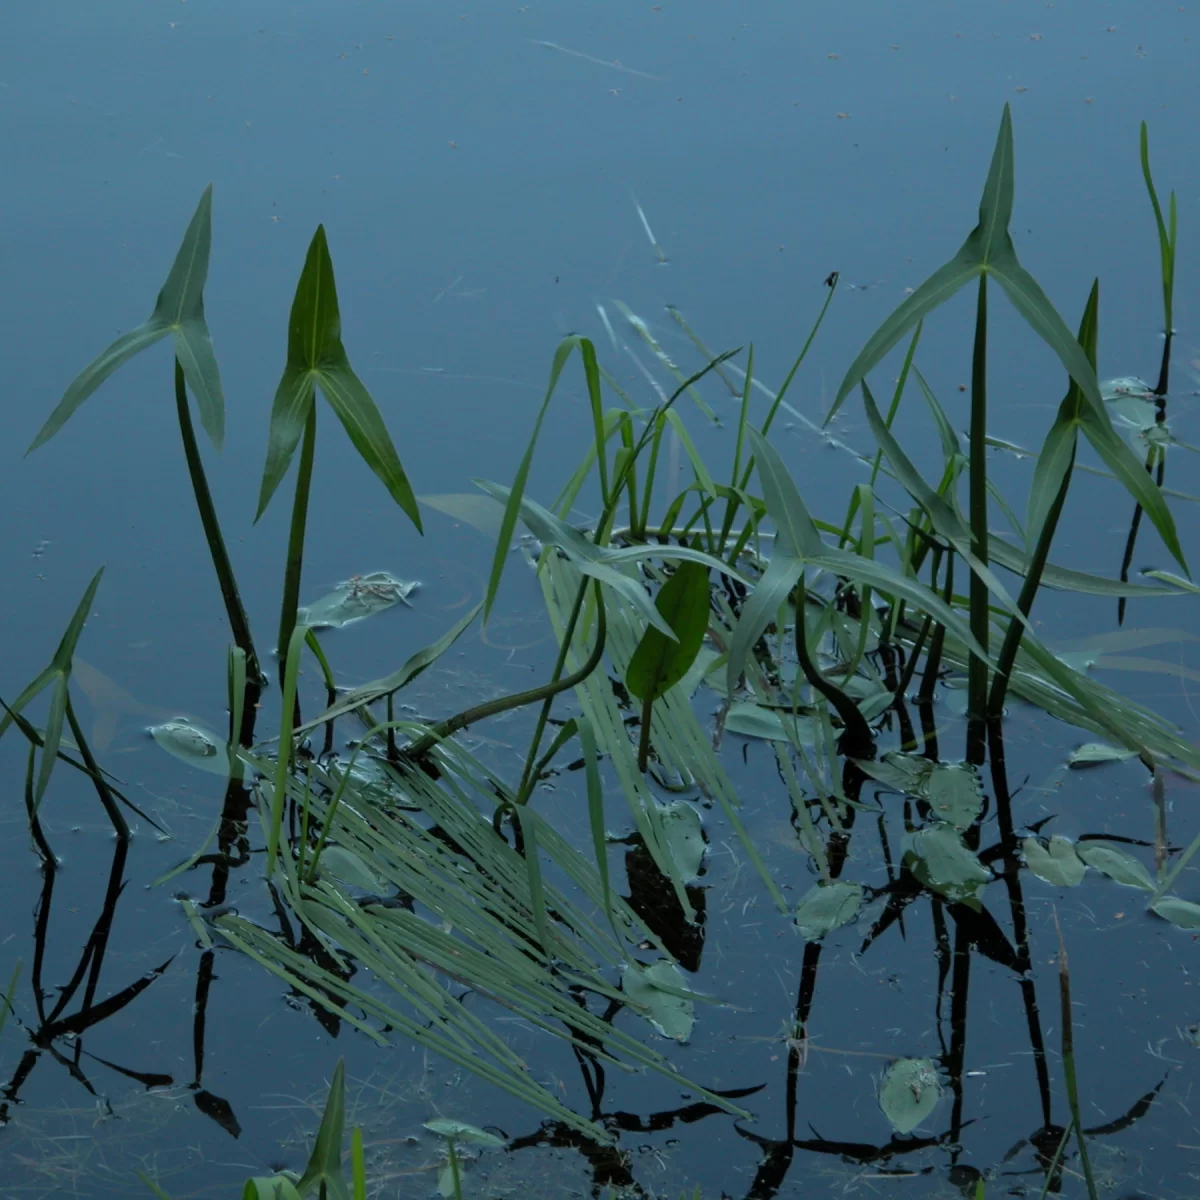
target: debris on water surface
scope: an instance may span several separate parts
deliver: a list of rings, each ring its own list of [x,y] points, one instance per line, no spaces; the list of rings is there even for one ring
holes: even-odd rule
[[[399,580],[384,570],[351,577],[336,586],[332,592],[310,605],[298,609],[297,620],[313,628],[342,628],[392,607],[398,603],[407,603],[409,595],[420,586],[417,582]]]

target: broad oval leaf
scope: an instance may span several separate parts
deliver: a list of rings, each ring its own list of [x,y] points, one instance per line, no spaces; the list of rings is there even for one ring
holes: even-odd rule
[[[913,1131],[933,1112],[941,1095],[941,1085],[933,1059],[896,1059],[885,1071],[879,1091],[879,1103],[883,1112],[898,1133],[907,1134]]]
[[[1134,856],[1106,843],[1089,841],[1077,844],[1076,853],[1088,865],[1120,884],[1153,892],[1156,884],[1146,867]]]
[[[908,835],[905,865],[919,882],[952,901],[978,904],[981,891],[992,880],[992,874],[965,844],[959,832],[951,824],[939,822]]]
[[[225,739],[199,723],[185,717],[177,717],[149,727],[148,732],[157,744],[169,753],[182,761],[207,772],[224,776],[228,774],[229,762]]]
[[[373,894],[382,894],[387,888],[386,882],[373,872],[360,856],[347,848],[337,845],[326,845],[322,850],[318,866],[319,874],[331,878]]]
[[[693,562],[680,562],[673,575],[662,586],[656,599],[656,608],[673,633],[674,640],[667,637],[656,627],[649,625],[635,650],[626,673],[626,685],[632,694],[642,700],[655,700],[684,678],[698,654],[708,629],[710,610],[709,578],[707,568]]]
[[[679,800],[662,808],[660,812],[663,839],[678,870],[679,876],[685,882],[695,878],[699,874],[707,848],[701,815],[695,807],[686,801]]]
[[[933,766],[925,786],[925,792],[931,807],[939,819],[948,823],[958,830],[965,830],[978,818],[983,806],[982,783],[976,770],[967,763],[938,763]]]
[[[677,966],[669,960],[661,959],[646,968],[635,962],[627,963],[622,974],[622,988],[634,1003],[644,1008],[646,1019],[662,1035],[682,1043],[687,1041],[694,1025],[694,1004],[687,994],[686,980]]]
[[[1067,760],[1067,767],[1079,769],[1125,760],[1136,757],[1135,753],[1129,749],[1114,747],[1107,743],[1085,743],[1072,751]]]
[[[1079,857],[1074,846],[1069,839],[1055,835],[1046,843],[1035,837],[1024,838],[1022,848],[1026,863],[1033,874],[1051,885],[1059,887],[1074,887],[1080,884],[1086,872],[1086,865]]]
[[[795,916],[797,927],[804,938],[809,941],[815,941],[851,921],[857,916],[863,900],[863,890],[861,884],[840,880],[827,883],[820,883],[811,888],[800,901]]]
[[[1200,904],[1172,897],[1164,897],[1150,906],[1154,913],[1178,927],[1185,930],[1200,930]]]

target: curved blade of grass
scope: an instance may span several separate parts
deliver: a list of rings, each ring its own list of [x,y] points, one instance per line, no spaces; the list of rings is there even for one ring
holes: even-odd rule
[[[299,735],[365,705],[369,705],[379,699],[404,687],[445,653],[470,626],[482,608],[482,604],[477,604],[435,642],[413,654],[402,667],[390,675],[362,685],[348,692],[335,704],[311,720],[296,727],[292,733]]]
[[[764,632],[788,598],[803,572],[804,566],[798,558],[777,551],[771,558],[763,575],[756,584],[752,593],[742,608],[731,639],[727,667],[727,694],[732,697],[744,672],[748,658]]]
[[[1165,328],[1169,333],[1173,327],[1173,288],[1175,261],[1175,195],[1171,192],[1171,227],[1169,232],[1165,223],[1151,172],[1147,123],[1143,120],[1140,127],[1140,158],[1144,180],[1154,213],[1159,242],[1164,305],[1164,316]]]
[[[584,339],[575,335],[562,339],[554,354],[547,388],[536,418],[531,436],[521,460],[509,491],[485,596],[483,613],[485,622],[490,614],[500,583],[518,517],[535,448],[545,416],[562,372],[571,353],[577,347],[581,347]],[[604,456],[603,443],[595,447],[599,458]]]
[[[776,550],[790,557],[810,559],[820,555],[825,549],[813,520],[779,454],[757,430],[750,426],[748,433],[753,447],[756,466],[763,489],[767,510],[776,526]]]
[[[532,915],[537,941],[547,959],[552,959],[554,954],[548,931],[546,915],[546,903],[538,847],[537,828],[538,818],[535,812],[527,806],[519,806],[511,811],[518,822],[522,839]]]

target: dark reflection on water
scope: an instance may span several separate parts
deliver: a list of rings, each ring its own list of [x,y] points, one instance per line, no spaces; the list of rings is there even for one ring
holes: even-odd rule
[[[511,1036],[576,1105],[621,1134],[619,1152],[518,1114],[486,1089],[402,1046],[382,1057],[313,1001],[195,934],[169,895],[178,886],[205,912],[242,905],[314,955],[255,875],[262,837],[243,790],[188,771],[138,735],[140,725],[183,710],[222,723],[226,629],[180,463],[165,352],[131,362],[48,448],[18,457],[75,369],[148,310],[183,222],[209,180],[218,196],[208,308],[228,393],[230,438],[211,478],[255,629],[272,629],[282,568],[285,505],[250,526],[292,285],[312,228],[324,221],[334,250],[348,347],[389,422],[418,493],[466,491],[471,475],[508,479],[523,448],[558,336],[586,331],[638,401],[654,400],[639,365],[654,363],[613,302],[627,302],[674,360],[699,364],[668,303],[718,348],[754,341],[762,379],[779,381],[837,269],[845,285],[791,399],[815,423],[860,341],[968,228],[1000,105],[1015,106],[1020,253],[1073,325],[1094,272],[1103,276],[1101,375],[1157,375],[1160,330],[1156,246],[1135,158],[1138,121],[1150,120],[1161,189],[1179,191],[1182,229],[1170,424],[1190,442],[1197,93],[1195,15],[1188,6],[882,4],[565,6],[167,3],[94,6],[63,1],[11,12],[0,70],[0,315],[5,345],[8,448],[1,480],[5,698],[45,662],[81,584],[102,561],[109,569],[80,651],[124,691],[102,760],[175,840],[161,844],[145,824],[129,848],[113,844],[83,779],[56,778],[41,824],[60,866],[37,866],[28,849],[16,739],[0,743],[7,788],[0,979],[23,960],[15,1017],[0,1037],[0,1162],[7,1195],[128,1196],[137,1170],[156,1171],[175,1196],[210,1196],[279,1158],[299,1166],[332,1061],[344,1052],[377,1177],[389,1187],[433,1187],[433,1150],[405,1142],[433,1110],[505,1127],[530,1168],[479,1164],[499,1186],[678,1188],[756,1197],[893,1189],[934,1196],[1041,1188],[1082,1195],[1074,1147],[1053,1165],[1068,1117],[1062,1093],[1054,909],[1070,944],[1079,1072],[1097,1172],[1118,1191],[1187,1197],[1194,1187],[1192,939],[1143,914],[1136,896],[1104,880],[1061,894],[1018,871],[1018,839],[1037,830],[1154,845],[1152,802],[1135,767],[1053,776],[1076,735],[1014,703],[1003,757],[994,754],[979,856],[1001,875],[981,912],[923,894],[898,861],[899,824],[863,815],[828,854],[874,894],[868,921],[805,947],[767,903],[714,816],[707,870],[688,895],[704,926],[687,928],[635,844],[625,853],[631,903],[725,1008],[707,1006],[678,1068],[753,1109],[758,1120],[740,1123],[663,1085],[550,1053],[524,1029]],[[444,630],[482,590],[488,554],[475,535],[433,512],[422,542],[338,439],[321,436],[302,598],[380,567],[425,585],[415,608],[336,638],[336,669],[350,683],[381,675]],[[529,682],[545,648],[534,585],[510,573],[504,596],[518,648],[470,640],[424,684],[421,700],[440,714]],[[1079,478],[1057,558],[1105,574],[1167,564],[1156,538],[1097,479]],[[1060,370],[1000,308],[995,339],[1019,349],[992,362],[997,436],[1037,446],[1061,394]],[[772,761],[751,744],[737,777],[750,825],[791,900],[811,883]],[[891,1135],[873,1096],[889,1057],[932,1055],[948,1097],[920,1136]],[[796,419],[776,432],[813,505],[841,510],[846,461],[811,425]],[[570,381],[535,460],[531,493],[548,500],[580,453],[587,409]],[[925,335],[925,372],[960,424],[969,313],[955,305]],[[1104,678],[1196,729],[1188,680],[1111,663]],[[1112,602],[1044,599],[1037,613],[1051,631],[1076,638],[1113,628]],[[946,703],[920,707],[899,737],[953,756]],[[731,453],[731,397],[706,392],[725,425],[692,422],[702,454],[718,463]],[[1174,600],[1130,606],[1125,624],[1192,628],[1195,608]],[[1174,847],[1188,844],[1191,785],[1171,778],[1161,808]],[[517,718],[479,731],[497,760],[511,761]],[[996,456],[1000,485],[1023,496],[1029,464]],[[195,871],[148,889],[203,841],[216,830]],[[832,436],[859,445],[865,425],[849,405]],[[937,451],[916,424],[904,432],[920,467]],[[572,775],[557,795],[584,837]],[[1175,505],[1185,547],[1195,545],[1194,507]],[[1180,457],[1164,481],[1196,492]]]

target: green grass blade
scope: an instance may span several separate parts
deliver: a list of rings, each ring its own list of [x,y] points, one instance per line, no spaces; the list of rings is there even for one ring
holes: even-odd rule
[[[422,532],[421,518],[414,494],[378,408],[370,394],[354,372],[343,350],[339,361],[323,366],[316,375],[321,391],[337,415],[360,456],[386,487],[393,499],[409,517],[418,531]]]
[[[595,732],[589,717],[582,715],[576,719],[584,761],[589,821],[596,870],[602,890],[605,913],[617,944],[622,944],[615,917],[608,862],[604,811],[603,786],[599,770]]]
[[[767,627],[774,621],[781,606],[787,602],[788,598],[804,570],[803,562],[793,556],[778,550],[771,558],[763,575],[742,608],[731,639],[727,667],[727,694],[732,697],[746,668],[747,660]]]
[[[554,956],[548,930],[545,894],[543,884],[538,846],[537,827],[538,817],[527,805],[512,810],[514,817],[518,822],[523,843],[523,856],[527,873],[527,877],[533,921],[538,943],[547,960],[552,960]]]
[[[1173,191],[1170,198],[1170,231],[1165,223],[1151,171],[1147,122],[1143,120],[1140,127],[1140,158],[1143,176],[1154,213],[1159,242],[1164,303],[1164,319],[1166,332],[1170,333],[1173,322],[1173,290],[1175,255],[1175,199]]]
[[[351,1159],[353,1200],[367,1200],[367,1182],[362,1131],[357,1125],[352,1131],[351,1144]]]
[[[748,430],[768,512],[776,526],[776,544],[779,551],[789,556],[804,559],[818,555],[825,549],[813,520],[779,454],[757,430],[750,426]]]
[[[90,611],[95,595],[104,572],[104,568],[100,568],[91,579],[54,654],[51,665],[61,671],[69,672],[73,655],[82,630]]]
[[[524,495],[524,491],[541,427],[563,370],[571,353],[577,346],[582,349],[583,338],[572,336],[561,341],[554,354],[547,388],[536,418],[531,436],[521,460],[508,495],[485,595],[483,614],[486,623],[497,594]],[[604,453],[601,448],[597,447],[598,453]]]
[[[282,826],[286,789],[292,758],[294,731],[293,727],[298,674],[304,640],[309,628],[302,624],[296,624],[291,633],[288,645],[283,649],[284,677],[280,715],[280,729],[275,770],[275,783],[267,832],[265,875],[269,880],[273,872]]]
[[[59,674],[51,699],[43,736],[43,750],[34,795],[34,808],[39,810],[50,780],[57,758],[62,739],[63,726],[66,715],[67,691],[67,675]]]

